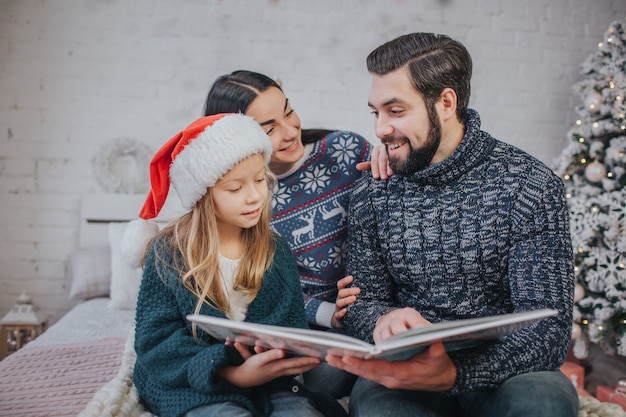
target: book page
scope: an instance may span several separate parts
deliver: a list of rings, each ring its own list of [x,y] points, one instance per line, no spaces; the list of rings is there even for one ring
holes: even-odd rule
[[[475,345],[480,342],[497,339],[521,329],[541,319],[556,315],[558,311],[550,309],[539,309],[539,310],[460,320],[437,323],[411,329],[393,336],[376,345],[381,351],[388,351],[404,347],[408,345],[419,346],[429,345],[437,341],[445,342],[447,351]]]
[[[326,331],[283,327],[228,320],[223,318],[199,315],[189,315],[188,320],[195,322],[204,330],[218,340],[235,342],[236,341],[251,346],[259,345],[268,348],[278,348],[297,354],[316,357],[322,359],[328,354],[340,356],[348,355],[363,357],[369,353],[374,346],[358,339],[342,334]]]
[[[334,332],[265,325],[201,315],[190,315],[186,318],[195,323],[216,339],[222,341],[236,341],[249,346],[262,346],[266,348],[279,348],[294,354],[317,357],[323,360],[327,354],[339,356],[349,355],[367,359],[375,357],[391,360],[405,359],[422,351],[434,342],[442,341],[448,350],[462,349],[507,335],[543,318],[556,315],[558,311],[549,309],[531,311],[438,323],[415,328],[393,336],[376,345],[370,344],[356,338]]]

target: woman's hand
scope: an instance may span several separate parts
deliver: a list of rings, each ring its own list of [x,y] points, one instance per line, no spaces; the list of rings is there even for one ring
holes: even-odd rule
[[[337,282],[338,294],[336,301],[335,312],[331,320],[331,324],[333,328],[343,328],[342,320],[347,311],[346,307],[356,301],[356,296],[360,293],[360,289],[357,287],[346,288],[353,280],[353,276],[346,276]]]
[[[364,171],[371,170],[372,176],[376,179],[380,179],[385,180],[393,174],[393,172],[388,161],[388,156],[384,145],[378,145],[373,148],[370,162],[361,162],[356,165],[357,170]]]
[[[258,346],[254,348],[255,353],[251,353],[248,346],[236,342],[232,344],[244,359],[244,363],[238,366],[227,366],[218,370],[217,374],[232,384],[242,388],[247,388],[260,385],[282,376],[295,376],[314,368],[321,363],[320,359],[312,357],[305,357],[285,358],[285,352],[281,349],[271,349],[267,350]]]

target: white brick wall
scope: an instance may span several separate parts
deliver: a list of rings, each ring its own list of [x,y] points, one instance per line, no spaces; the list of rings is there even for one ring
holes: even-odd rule
[[[378,45],[406,32],[427,31],[446,33],[462,41],[473,55],[475,71],[471,106],[480,112],[484,128],[502,140],[518,145],[545,162],[550,162],[566,143],[565,134],[576,118],[574,108],[580,101],[569,89],[579,77],[578,66],[593,51],[612,20],[626,17],[625,0],[534,0],[530,2],[499,0],[320,0],[313,2],[301,0],[182,0],[85,1],[61,0],[0,0],[0,316],[6,312],[23,289],[29,292],[54,321],[72,304],[67,298],[69,280],[65,273],[67,255],[77,246],[79,201],[81,193],[101,191],[92,174],[93,155],[105,141],[120,137],[137,138],[155,148],[201,114],[204,97],[212,81],[220,74],[244,67],[280,77],[306,127],[331,127],[355,130],[375,142],[371,115],[366,105],[370,79],[363,64],[367,54]]]

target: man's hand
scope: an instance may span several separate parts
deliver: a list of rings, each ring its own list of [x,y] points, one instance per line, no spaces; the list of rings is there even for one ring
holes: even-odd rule
[[[443,344],[439,342],[430,346],[427,350],[403,361],[389,361],[376,359],[364,360],[348,356],[341,357],[330,355],[326,356],[326,361],[330,365],[383,385],[391,389],[397,389],[427,391],[447,391],[454,387],[457,375],[455,366],[445,351]]]
[[[428,321],[424,319],[420,313],[413,309],[409,308],[402,308],[390,311],[378,318],[373,334],[373,336],[375,343],[379,343],[388,338],[396,334],[401,333],[411,328],[419,327],[431,324]]]
[[[388,162],[388,156],[384,145],[376,145],[372,151],[371,161],[367,162],[361,162],[356,165],[357,170],[364,171],[371,170],[372,176],[376,179],[380,179],[385,180],[393,174]]]
[[[338,291],[338,295],[336,300],[335,311],[331,320],[331,324],[333,328],[343,328],[342,320],[347,311],[346,307],[356,301],[356,296],[360,293],[360,289],[358,287],[346,288],[353,280],[353,276],[346,276],[337,282]]]
[[[429,391],[446,391],[453,388],[456,380],[456,367],[447,354],[441,342],[432,345],[425,351],[403,361],[391,361],[375,359],[365,360],[347,356],[341,357],[329,355],[325,358],[329,365],[381,384],[392,389],[399,389]],[[411,328],[430,325],[416,310],[409,308],[394,309],[379,317],[374,332],[374,341],[379,343],[393,335],[403,332]]]

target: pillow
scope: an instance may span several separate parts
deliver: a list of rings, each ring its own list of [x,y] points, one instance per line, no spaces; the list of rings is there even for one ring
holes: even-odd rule
[[[71,276],[72,280],[69,295],[70,299],[86,300],[91,298],[107,296],[109,295],[111,283],[111,252],[109,247],[103,246],[76,250],[71,254],[69,259]]]
[[[122,309],[135,309],[137,298],[142,277],[142,268],[134,268],[128,265],[121,257],[121,242],[128,223],[126,222],[113,222],[108,225],[109,240],[111,252],[111,257],[110,261],[111,269],[110,294],[111,300],[109,304],[110,307]]]

